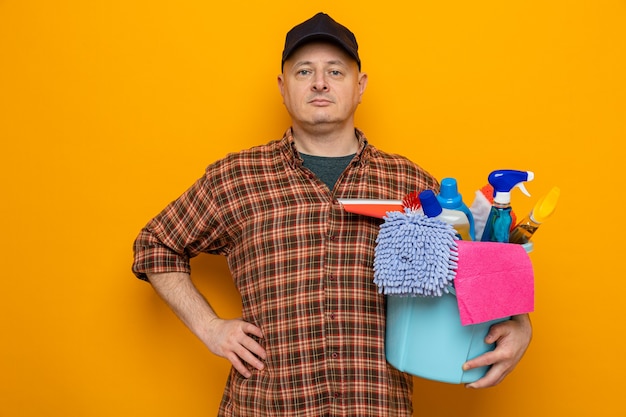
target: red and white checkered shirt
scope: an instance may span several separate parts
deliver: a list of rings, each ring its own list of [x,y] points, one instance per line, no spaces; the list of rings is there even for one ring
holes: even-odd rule
[[[401,199],[411,191],[438,190],[439,185],[433,177],[404,157],[385,153],[368,144],[363,134],[356,130],[361,148],[331,191],[311,172],[303,166],[289,129],[282,139],[228,156],[209,166],[204,176],[146,225],[135,242],[135,260],[132,270],[142,279],[146,273],[173,272],[190,272],[188,259],[203,252],[226,255],[233,279],[242,297],[243,319],[260,327],[265,337],[259,341],[267,353],[266,367],[260,371],[251,368],[253,375],[247,379],[234,370],[230,374],[220,408],[219,416],[360,416],[411,416],[412,381],[410,376],[394,369],[385,361],[385,300],[373,282],[373,262],[375,242],[381,220],[345,212],[336,198]]]

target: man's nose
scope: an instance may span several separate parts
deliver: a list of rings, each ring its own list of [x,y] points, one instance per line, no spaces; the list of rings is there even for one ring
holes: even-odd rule
[[[328,91],[329,87],[324,74],[318,74],[313,81],[312,89],[317,92],[324,91]]]

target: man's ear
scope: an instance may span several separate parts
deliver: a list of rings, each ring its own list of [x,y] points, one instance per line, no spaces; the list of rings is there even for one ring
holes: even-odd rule
[[[359,87],[359,102],[361,97],[364,93],[366,89],[368,80],[368,75],[365,73],[359,73],[359,79],[358,83]]]
[[[284,98],[284,78],[283,74],[279,74],[277,78],[277,82],[281,96]]]

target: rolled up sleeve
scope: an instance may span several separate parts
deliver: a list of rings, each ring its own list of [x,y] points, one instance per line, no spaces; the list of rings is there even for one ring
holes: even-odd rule
[[[211,190],[215,188],[209,177],[205,176],[199,180],[177,199],[170,204],[141,230],[134,243],[134,258],[132,270],[137,277],[143,280],[147,280],[147,274],[152,273],[179,272],[191,273],[189,260],[202,252],[217,254],[224,254],[229,242],[228,234],[222,225],[218,208],[219,204],[215,202]]]

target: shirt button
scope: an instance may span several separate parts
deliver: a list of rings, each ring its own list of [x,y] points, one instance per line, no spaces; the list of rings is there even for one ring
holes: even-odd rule
[[[330,313],[329,318],[334,320],[336,316],[335,313]]]
[[[331,356],[333,359],[337,359],[339,355],[337,354],[339,353],[333,352],[331,355]]]
[[[333,394],[334,398],[338,399],[339,398],[341,397],[341,393],[338,392],[334,392]]]
[[[328,278],[330,281],[334,281],[335,279],[334,275],[330,274],[329,274]]]

